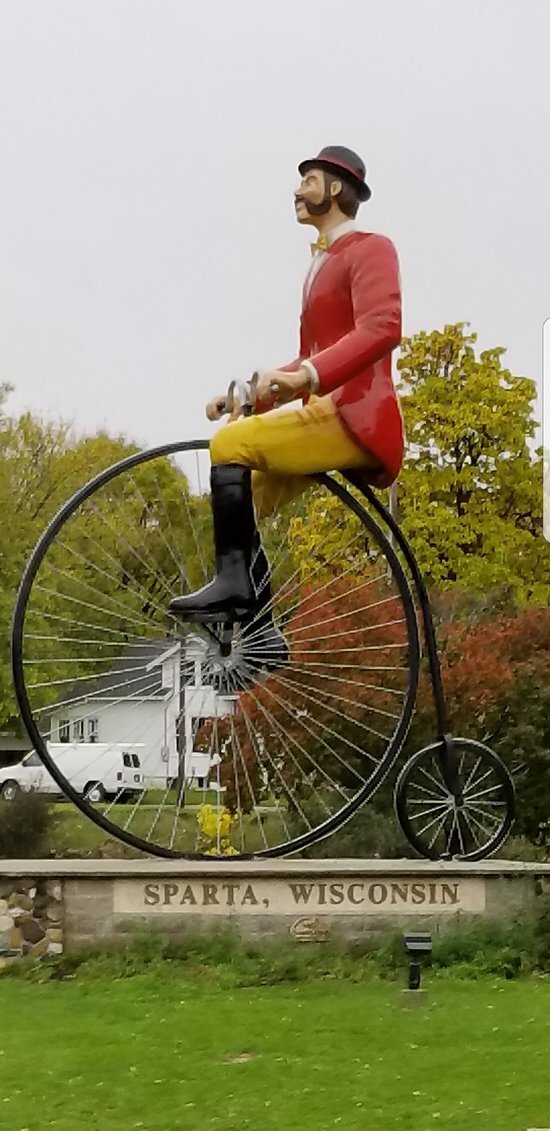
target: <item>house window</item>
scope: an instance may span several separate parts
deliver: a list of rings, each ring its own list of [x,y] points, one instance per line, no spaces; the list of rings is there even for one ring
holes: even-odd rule
[[[88,742],[92,743],[96,743],[98,740],[98,718],[89,718],[87,721]]]
[[[58,735],[60,743],[70,743],[70,720],[60,720],[58,726]]]
[[[83,743],[85,738],[85,730],[84,719],[79,719],[73,722],[73,741],[80,743]]]

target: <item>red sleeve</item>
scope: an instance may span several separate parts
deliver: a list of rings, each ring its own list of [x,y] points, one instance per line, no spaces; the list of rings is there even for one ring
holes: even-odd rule
[[[399,345],[401,338],[401,303],[399,265],[395,247],[387,237],[372,235],[354,244],[350,258],[350,285],[355,327],[333,345],[310,358],[319,376],[319,394],[328,394],[365,369],[371,366]]]

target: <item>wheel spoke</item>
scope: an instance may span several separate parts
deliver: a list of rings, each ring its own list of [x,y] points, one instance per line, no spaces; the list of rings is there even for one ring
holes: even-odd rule
[[[439,821],[439,817],[435,817],[424,825],[418,832],[418,836],[422,836]],[[442,823],[446,820],[449,811],[447,808],[441,819]]]
[[[429,849],[432,850],[440,834],[443,830],[448,815],[445,813],[440,820],[436,819],[437,823],[437,827],[429,842]],[[427,831],[426,829],[422,831]]]
[[[426,808],[417,813],[410,811],[410,820],[424,820],[429,815],[436,813],[440,813],[443,809],[445,812],[449,811],[449,806],[442,802],[438,802],[428,807],[428,803],[425,802]]]
[[[430,781],[437,791],[438,794],[443,797],[448,797],[449,794],[443,782],[439,781],[428,771],[424,767],[420,767],[420,771],[425,778]]]

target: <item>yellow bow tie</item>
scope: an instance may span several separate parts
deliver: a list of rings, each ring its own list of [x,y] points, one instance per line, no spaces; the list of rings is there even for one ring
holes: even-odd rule
[[[310,244],[311,254],[314,255],[318,252],[322,252],[327,250],[329,246],[328,239],[325,234],[321,234],[316,242]]]

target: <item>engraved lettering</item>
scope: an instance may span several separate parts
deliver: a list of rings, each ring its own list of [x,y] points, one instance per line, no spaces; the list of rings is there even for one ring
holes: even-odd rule
[[[403,916],[446,914],[449,918],[463,907],[466,911],[481,912],[485,904],[482,880],[461,879],[444,870],[438,877],[422,875],[420,869],[406,876],[396,867],[395,875],[379,872],[370,875],[362,870],[342,874],[342,880],[334,879],[320,868],[318,873],[298,881],[249,872],[243,876],[225,875],[222,867],[212,873],[210,882],[202,877],[159,875],[157,879],[118,880],[114,886],[114,910],[123,914],[145,914],[152,918],[165,913],[186,917],[201,913],[233,920],[234,916],[268,915],[318,917],[321,922],[331,916],[369,916],[373,921],[386,915]]]
[[[167,883],[163,885],[164,889],[164,894],[163,905],[170,905],[173,899],[177,896],[178,892],[178,884],[169,884]]]
[[[388,890],[386,884],[381,883],[370,884],[368,891],[368,900],[376,905],[379,905],[387,901],[388,895]]]
[[[448,884],[450,883],[442,883],[442,904],[445,905],[448,903],[455,906],[459,901],[459,887],[458,883]]]
[[[308,903],[313,890],[313,884],[296,884],[290,883],[289,886],[294,898],[295,903]]]
[[[416,905],[423,904],[426,900],[426,896],[425,885],[422,883],[413,883],[411,886],[412,903]]]
[[[409,893],[409,887],[408,883],[404,884],[399,884],[395,882],[391,884],[391,903],[395,904],[399,898],[404,903],[408,903]]]
[[[159,885],[150,883],[145,885],[144,894],[144,904],[150,906],[155,906],[160,902]]]
[[[364,902],[364,883],[354,883],[349,886],[348,889],[347,895],[350,902],[355,905],[360,904]],[[357,899],[354,894],[355,889],[359,889],[360,895]]]
[[[258,900],[255,895],[252,887],[249,883],[246,887],[242,900],[242,904],[249,903],[256,905],[258,904]]]
[[[217,897],[218,885],[213,883],[203,883],[202,887],[203,891],[203,906],[214,905],[219,905]]]
[[[334,883],[329,886],[330,898],[330,902],[337,905],[342,903],[344,899],[344,887],[343,883]]]
[[[222,888],[227,891],[227,905],[231,907],[235,906],[235,891],[239,890],[240,884],[237,882],[227,882],[222,884]]]

